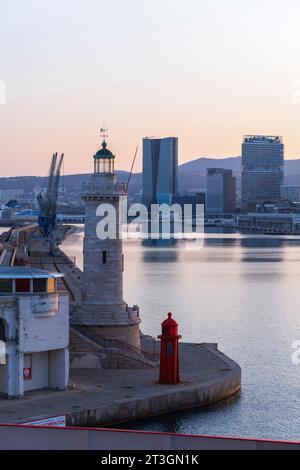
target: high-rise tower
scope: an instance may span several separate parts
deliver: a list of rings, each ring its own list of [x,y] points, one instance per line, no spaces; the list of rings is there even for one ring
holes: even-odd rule
[[[172,204],[173,199],[177,192],[178,166],[178,137],[168,137],[163,139],[149,138],[143,138],[143,203],[148,206],[152,204],[164,204],[162,203]]]
[[[281,197],[281,188],[283,181],[284,153],[284,146],[282,137],[276,136],[270,136],[250,135],[244,137],[242,148],[242,211],[247,212],[255,210],[257,204],[272,203],[278,203]]]
[[[81,323],[97,332],[103,337],[115,339],[140,347],[139,310],[137,306],[130,308],[123,299],[123,280],[124,260],[121,233],[122,228],[119,223],[120,201],[122,197],[126,195],[125,186],[117,182],[114,170],[115,155],[108,149],[104,136],[101,149],[94,155],[94,170],[89,183],[83,185],[82,199],[85,203],[85,224],[83,254],[83,274],[82,305],[79,317]],[[106,215],[103,204],[111,208],[110,213],[115,214],[115,225],[109,238],[104,239],[97,234],[97,226]]]

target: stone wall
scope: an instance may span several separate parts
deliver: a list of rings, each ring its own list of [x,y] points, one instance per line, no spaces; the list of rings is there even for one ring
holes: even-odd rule
[[[108,348],[102,347],[89,338],[84,336],[81,332],[71,329],[70,332],[70,368],[77,369],[83,368],[88,369],[96,369],[100,368],[109,369],[127,369],[144,368],[151,367],[146,362],[125,351],[122,351],[114,347]]]
[[[97,342],[101,342],[104,338],[111,339],[115,339],[124,343],[131,345],[135,347],[140,348],[140,333],[139,324],[133,324],[135,325],[116,326],[118,325],[108,326],[80,326],[79,330],[86,336],[91,339]]]

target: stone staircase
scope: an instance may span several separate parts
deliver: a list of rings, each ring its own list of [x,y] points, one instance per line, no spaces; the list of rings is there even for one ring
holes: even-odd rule
[[[102,368],[118,368],[123,369],[157,367],[159,362],[159,354],[146,351],[118,340],[101,337],[98,333],[94,335],[90,330],[87,336],[86,331],[83,331],[83,326],[76,321],[70,318],[70,354],[79,357],[78,354],[96,354]],[[71,358],[71,365],[72,363],[72,356]]]

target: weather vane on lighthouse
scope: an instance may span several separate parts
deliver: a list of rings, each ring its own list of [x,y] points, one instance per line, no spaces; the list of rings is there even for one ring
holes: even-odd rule
[[[104,142],[105,140],[108,136],[107,131],[108,133],[108,129],[107,129],[104,124],[103,127],[100,128],[100,134],[103,139]]]

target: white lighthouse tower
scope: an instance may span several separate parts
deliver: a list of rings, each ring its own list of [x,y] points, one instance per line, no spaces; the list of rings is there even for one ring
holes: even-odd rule
[[[117,182],[114,170],[115,155],[107,148],[104,132],[102,146],[94,156],[94,172],[91,176],[90,182],[84,185],[82,198],[85,203],[85,223],[83,257],[84,261],[83,272],[82,305],[79,316],[80,322],[84,325],[86,333],[97,334],[104,338],[117,339],[128,344],[140,347],[139,310],[137,306],[130,308],[123,299],[123,282],[124,260],[122,241],[120,234],[122,228],[119,223],[119,216],[120,198],[126,196],[125,186]],[[115,236],[104,239],[97,236],[97,226],[104,216],[101,208],[104,204],[114,208],[116,217]]]

